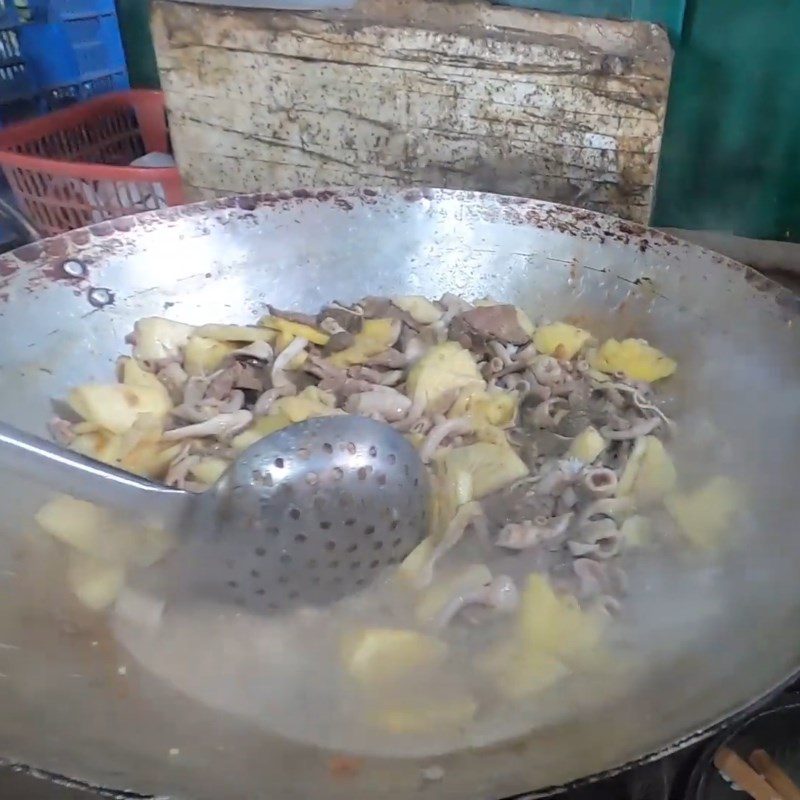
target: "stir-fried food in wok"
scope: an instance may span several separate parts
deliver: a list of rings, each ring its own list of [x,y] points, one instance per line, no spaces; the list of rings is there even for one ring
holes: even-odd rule
[[[262,437],[312,417],[352,413],[382,421],[407,435],[430,470],[433,498],[431,531],[390,578],[389,597],[401,608],[382,623],[342,624],[338,652],[342,672],[363,696],[377,699],[376,723],[394,732],[462,724],[475,714],[486,691],[512,700],[543,690],[571,671],[599,642],[604,626],[623,608],[626,589],[624,554],[674,538],[684,546],[711,547],[724,531],[737,507],[735,488],[722,476],[683,492],[669,449],[674,425],[658,395],[658,385],[676,371],[676,362],[640,338],[597,340],[590,331],[566,322],[534,322],[516,306],[487,300],[470,302],[448,293],[436,302],[418,296],[368,297],[352,305],[332,303],[315,315],[271,309],[256,325],[205,324],[199,327],[156,317],[141,319],[130,337],[132,354],[119,359],[117,382],[77,386],[66,399],[74,416],[52,419],[52,435],[67,447],[175,487],[202,492],[224,472],[235,456]],[[56,498],[39,513],[40,526],[71,546],[70,583],[84,603],[97,611],[114,603],[130,570],[156,563],[170,547],[166,536],[123,529],[100,509],[69,498]],[[439,675],[470,631],[483,631],[481,651],[470,666],[471,681],[436,683]],[[427,674],[436,690],[437,704],[402,691],[407,675],[417,687]]]

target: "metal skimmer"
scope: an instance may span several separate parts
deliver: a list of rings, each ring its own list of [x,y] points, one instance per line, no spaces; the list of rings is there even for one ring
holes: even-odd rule
[[[400,562],[425,535],[428,497],[427,472],[412,444],[388,425],[350,414],[309,420],[267,436],[244,452],[212,488],[201,494],[170,489],[110,467],[4,425],[0,425],[0,466],[20,472],[61,492],[132,514],[144,524],[156,524],[179,535],[179,550],[171,557],[180,588],[197,597],[231,603],[261,613],[335,601],[368,584],[383,567]]]

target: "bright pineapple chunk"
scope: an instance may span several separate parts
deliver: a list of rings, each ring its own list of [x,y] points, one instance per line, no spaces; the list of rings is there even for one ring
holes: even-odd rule
[[[638,466],[638,470],[633,482],[632,492],[638,507],[644,508],[659,502],[675,488],[677,473],[673,462],[660,440],[652,436],[646,436],[645,441],[645,448]]]
[[[491,677],[499,694],[510,700],[517,700],[546,690],[567,675],[569,670],[565,664],[553,655],[527,648],[518,641],[503,642],[477,660],[478,670]]]
[[[40,527],[54,537],[72,546],[91,552],[97,549],[90,546],[81,547],[80,542],[91,542],[102,535],[108,521],[108,513],[94,504],[65,495],[59,495],[46,503],[37,513],[35,518]]]
[[[441,665],[447,657],[447,647],[445,643],[431,636],[411,630],[388,628],[368,628],[344,637],[342,649],[343,662],[347,673],[361,683],[373,685],[378,684],[390,685],[399,680]]]
[[[268,416],[282,414],[293,424],[305,421],[311,418],[342,414],[341,409],[336,409],[336,397],[329,392],[310,386],[302,390],[298,395],[280,398],[273,403]]]
[[[141,476],[153,479],[158,479],[163,477],[172,461],[177,457],[182,448],[182,444],[167,445],[160,443],[145,440],[136,445],[118,460],[119,465],[125,470]]]
[[[596,460],[606,447],[608,442],[595,428],[590,426],[585,429],[574,438],[568,449],[567,454],[568,458],[574,458],[586,464],[591,464]]]
[[[136,322],[134,329],[134,337],[135,341],[133,352],[135,358],[144,361],[157,361],[179,355],[180,351],[194,331],[194,326],[159,317],[147,317]]]
[[[94,558],[79,551],[71,551],[69,555],[67,566],[67,584],[82,605],[95,612],[102,611],[114,602],[125,585],[125,567],[117,563],[111,563]]]
[[[471,386],[462,390],[458,398],[446,415],[451,419],[468,417],[476,427],[490,426],[503,428],[512,424],[516,416],[518,397],[516,393],[503,391],[496,391],[488,392],[477,386]]]
[[[205,457],[197,464],[190,469],[190,473],[196,480],[209,485],[214,484],[223,475],[231,463],[224,459],[215,457]]]
[[[436,543],[432,537],[426,537],[407,555],[398,568],[398,576],[414,588],[424,582],[423,579],[424,573],[428,570],[428,566],[435,551]]]
[[[631,338],[620,341],[613,339],[607,340],[592,357],[592,366],[605,373],[621,373],[631,380],[640,380],[650,383],[669,376],[675,372],[678,363],[650,345],[644,340]]]
[[[235,450],[242,452],[266,436],[293,424],[291,419],[283,412],[273,413],[257,419],[251,427],[234,437],[231,443]]]
[[[153,565],[163,558],[173,545],[173,538],[160,529],[139,527],[118,522],[110,512],[93,504],[64,495],[60,495],[47,502],[36,514],[36,521],[42,529],[53,537],[88,556],[109,563],[128,564],[145,567]]]
[[[122,361],[122,383],[131,386],[149,387],[163,393],[166,399],[169,403],[169,396],[166,388],[153,373],[146,371],[134,358],[124,358]]]
[[[584,611],[573,596],[556,594],[547,578],[539,574],[530,575],[521,600],[520,623],[522,638],[527,648],[534,652],[543,652],[567,661],[591,650],[598,645],[604,625],[604,617],[598,612]]]
[[[732,479],[724,476],[718,476],[711,479],[702,487],[690,493],[674,494],[665,498],[665,505],[689,541],[698,548],[711,549],[721,544],[729,530],[734,517],[741,509],[740,490]]]
[[[437,457],[436,461],[441,467],[443,476],[453,481],[463,480],[462,474],[470,475],[471,490],[471,499],[479,499],[511,484],[528,474],[528,469],[516,453],[510,446],[480,442],[446,451]]]
[[[194,332],[197,336],[221,342],[252,343],[257,341],[272,342],[275,338],[275,332],[254,326],[247,326],[223,324],[207,324],[197,328]]]
[[[443,316],[443,311],[426,298],[418,295],[410,295],[408,296],[396,296],[391,298],[393,304],[410,315],[416,322],[422,325],[429,325],[439,320]]]
[[[429,412],[439,411],[454,401],[453,394],[466,387],[484,388],[485,384],[472,354],[456,342],[445,342],[431,348],[410,370],[407,383],[407,393],[416,401],[423,402]]]
[[[591,340],[592,336],[589,332],[578,327],[562,322],[558,322],[538,327],[533,336],[533,344],[539,352],[548,355],[564,360],[570,360]]]
[[[349,347],[330,356],[329,360],[333,366],[341,368],[363,363],[371,357],[380,354],[393,346],[397,340],[400,332],[400,323],[396,320],[388,318],[364,320],[361,331],[355,335],[354,343]]]
[[[423,692],[414,696],[403,698],[395,703],[385,703],[372,717],[375,725],[395,734],[419,734],[459,728],[469,723],[473,718],[477,710],[477,702],[465,692],[454,690],[449,692],[438,692],[434,695]]]
[[[149,386],[132,386],[121,384],[88,384],[72,390],[67,398],[71,408],[84,419],[114,433],[124,433],[130,430],[142,414],[151,414],[159,418],[166,417],[172,406],[167,393],[160,388]]]
[[[125,440],[123,435],[113,434],[106,430],[101,429],[94,432],[77,435],[68,447],[75,452],[85,455],[107,464],[118,464],[125,455]]]
[[[198,336],[192,336],[188,341],[184,349],[184,368],[189,376],[205,376],[210,374],[218,368],[227,356],[231,354],[236,348],[236,344]]]
[[[328,343],[330,336],[326,333],[310,326],[278,317],[270,316],[266,316],[260,320],[260,325],[283,334],[292,338],[302,338],[314,344],[322,346]]]

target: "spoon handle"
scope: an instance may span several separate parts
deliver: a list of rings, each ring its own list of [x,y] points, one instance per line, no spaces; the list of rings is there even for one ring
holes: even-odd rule
[[[191,497],[188,492],[163,487],[148,480],[63,448],[59,445],[0,422],[0,468],[14,472],[56,491],[119,511],[135,515],[139,518],[146,517],[148,522],[161,524],[168,528],[174,529],[183,513],[188,509]]]

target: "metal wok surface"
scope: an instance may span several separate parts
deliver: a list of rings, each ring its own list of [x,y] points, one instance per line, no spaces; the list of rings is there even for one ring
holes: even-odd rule
[[[800,386],[800,306],[796,297],[735,262],[652,231],[597,214],[536,201],[450,191],[367,190],[248,196],[151,213],[107,223],[35,244],[0,259],[0,418],[42,434],[52,402],[77,383],[108,377],[136,318],[159,314],[192,323],[252,320],[268,302],[284,308],[315,308],[333,298],[348,301],[367,294],[488,295],[521,305],[534,316],[581,316],[599,334],[649,336],[691,366],[709,332],[726,336],[744,351],[768,361],[778,385]],[[355,774],[332,775],[329,752],[285,740],[191,700],[139,668],[97,619],[76,616],[60,604],[57,573],[38,574],[35,559],[19,561],[19,542],[37,540],[29,518],[43,495],[5,475],[0,490],[4,535],[0,542],[0,754],[7,760],[118,790],[196,800],[262,798],[406,798],[420,791],[463,800],[505,796],[557,786],[655,755],[699,736],[783,682],[798,667],[800,590],[780,594],[780,600],[721,609],[719,637],[702,657],[666,660],[653,679],[630,686],[622,700],[504,743],[426,758],[365,758]],[[789,532],[800,505],[786,473],[772,498],[781,510],[770,525],[787,525],[775,564],[775,583],[791,581],[784,569],[799,555]],[[781,429],[785,460],[800,443],[800,425],[795,416]],[[434,762],[445,770],[443,779],[426,789],[420,771]],[[752,398],[747,376],[731,378],[731,387]],[[25,580],[35,591],[20,591],[20,572]]]

